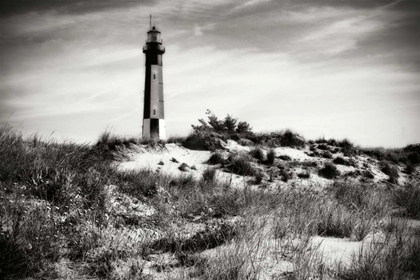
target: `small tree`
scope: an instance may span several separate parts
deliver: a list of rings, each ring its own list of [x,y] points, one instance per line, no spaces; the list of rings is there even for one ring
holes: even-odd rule
[[[208,120],[208,124],[217,132],[220,132],[224,130],[224,125],[223,121],[219,120],[215,115],[211,113],[212,114],[208,116],[209,122]]]
[[[237,124],[237,119],[232,117],[233,116],[227,115],[225,119],[223,124],[224,124],[225,129],[226,129],[230,132],[235,132]]]
[[[241,133],[247,133],[251,132],[252,129],[248,123],[244,121],[242,123],[242,121],[238,123],[236,130],[236,132]]]

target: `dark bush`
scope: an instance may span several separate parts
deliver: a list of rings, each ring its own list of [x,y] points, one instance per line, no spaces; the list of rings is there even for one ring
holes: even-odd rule
[[[349,162],[342,157],[336,157],[332,162],[335,164],[346,165],[346,166],[350,165]]]
[[[307,172],[298,173],[297,176],[302,179],[306,179],[310,178],[310,173],[306,171]]]
[[[236,132],[242,134],[250,133],[252,130],[252,129],[248,123],[244,121],[242,121],[238,123],[237,127]]]
[[[352,142],[351,143],[348,139],[344,139],[344,140],[337,142],[338,146],[341,147],[342,151],[345,156],[352,156],[357,154],[357,150],[354,146]]]
[[[183,172],[187,171],[188,167],[189,168],[188,164],[184,163],[182,163],[178,168],[179,170]]]
[[[8,238],[2,234],[0,234],[0,279],[19,279],[23,276],[29,272],[28,262],[29,262],[27,255],[25,253],[25,244],[20,244],[19,240],[12,237]]]
[[[412,153],[410,153],[407,157],[408,160],[412,165],[416,165],[420,163],[420,157],[418,153],[414,152]]]
[[[227,115],[223,123],[226,130],[228,130],[230,132],[235,132],[237,125],[237,119],[232,117],[229,115]]]
[[[407,164],[406,166],[405,173],[410,175],[414,173],[416,169],[415,170],[415,166],[411,164]]]
[[[291,160],[290,156],[286,155],[281,155],[277,158],[280,158],[282,160],[287,161]]]
[[[270,149],[268,153],[267,154],[267,163],[270,165],[274,164],[275,160],[275,151],[274,149]]]
[[[222,154],[218,152],[214,152],[216,153],[213,153],[207,162],[207,163],[212,165],[221,164],[223,166],[225,163],[226,162]]]
[[[221,140],[223,141],[227,139],[223,136],[223,135],[212,132],[206,131],[196,131],[187,136],[184,143],[183,142],[184,147],[185,147],[192,150],[207,150],[212,151],[223,148],[221,144]]]
[[[322,168],[318,171],[319,175],[323,177],[328,179],[332,179],[340,175],[340,173],[334,164],[330,163],[326,163],[323,168]]]
[[[216,169],[213,168],[209,168],[205,170],[204,171],[202,175],[203,181],[206,182],[213,182],[215,181],[216,173]]]
[[[332,155],[329,151],[324,151],[321,153],[321,157],[328,159],[332,159],[333,156]]]
[[[389,176],[389,181],[392,183],[397,183],[399,175],[398,170],[395,166],[390,165],[389,163],[385,162],[386,163],[382,163],[381,170],[383,173]]]
[[[282,135],[280,141],[281,146],[295,147],[299,148],[300,147],[304,147],[305,145],[305,141],[303,137],[296,133],[292,132],[292,131],[287,129]]]
[[[319,144],[317,147],[318,149],[323,150],[330,150],[330,147],[328,145],[324,144]]]
[[[257,172],[257,174],[255,176],[255,181],[254,179],[255,184],[260,184],[262,181],[264,177],[263,173],[261,172]]]
[[[231,164],[230,168],[233,173],[240,175],[249,176],[247,175],[252,176],[256,174],[256,170],[253,167],[250,162],[251,161],[248,157],[242,156],[238,156],[240,157],[234,157],[232,161],[231,160]]]
[[[363,176],[366,178],[373,179],[374,177],[374,176],[370,171],[366,170],[363,172]]]
[[[280,172],[281,180],[285,182],[286,182],[290,179],[292,178],[292,174],[289,173],[289,171],[288,173],[286,169],[281,169]]]
[[[261,162],[265,161],[264,160],[264,153],[261,148],[255,148],[249,152],[252,157],[260,161]]]

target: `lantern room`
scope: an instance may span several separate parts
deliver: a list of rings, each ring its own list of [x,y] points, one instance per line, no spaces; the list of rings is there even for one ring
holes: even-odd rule
[[[146,43],[157,43],[161,44],[162,43],[161,38],[161,32],[156,29],[154,25],[153,28],[146,34],[148,34]]]

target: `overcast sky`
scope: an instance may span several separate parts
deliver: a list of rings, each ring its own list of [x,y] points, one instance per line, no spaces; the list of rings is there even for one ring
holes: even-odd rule
[[[277,0],[111,1],[45,1],[1,0],[0,37],[1,78],[0,91],[0,121],[8,123],[29,135],[35,133],[46,136],[52,133],[55,138],[94,142],[105,129],[124,135],[140,136],[142,121],[145,60],[142,50],[149,27],[149,14],[153,14],[153,21],[161,33],[166,52],[163,57],[163,71],[167,133],[171,135],[186,135],[209,108],[221,118],[228,114],[249,122],[255,131],[274,131],[290,128],[309,138],[325,137],[338,139],[347,138],[360,145],[394,147],[420,142],[420,2],[416,0],[389,1],[381,0]]]

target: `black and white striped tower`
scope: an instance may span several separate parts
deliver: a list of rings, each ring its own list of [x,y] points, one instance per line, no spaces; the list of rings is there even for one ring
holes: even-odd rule
[[[165,52],[165,49],[162,44],[161,33],[153,26],[147,33],[147,37],[146,44],[143,48],[143,53],[145,53],[146,59],[145,87],[144,92],[144,103],[143,120],[142,135],[143,139],[162,140],[166,139],[164,112],[163,80],[162,67],[162,56]]]

